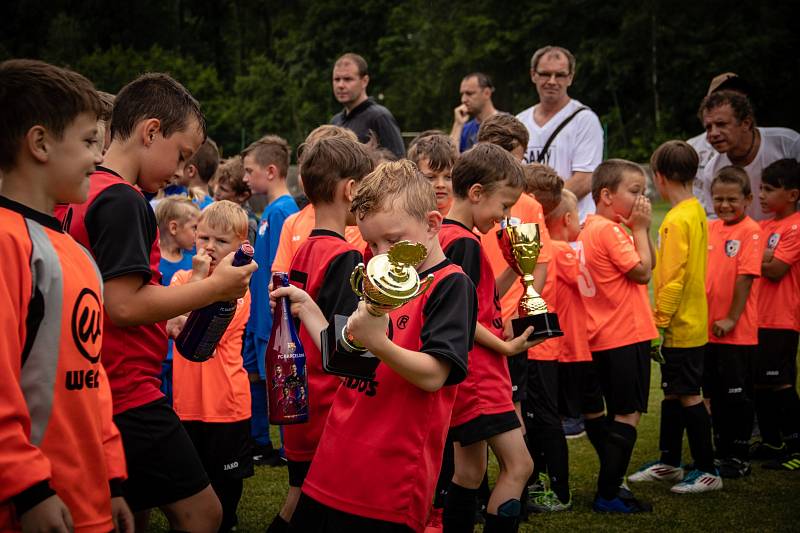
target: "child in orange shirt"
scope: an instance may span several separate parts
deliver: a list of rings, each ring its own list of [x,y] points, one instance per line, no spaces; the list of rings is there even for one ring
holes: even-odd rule
[[[774,462],[765,464],[765,467],[782,470],[797,470],[800,459],[800,402],[795,386],[797,372],[796,357],[800,332],[800,231],[800,216],[797,205],[800,195],[800,163],[792,159],[781,159],[764,168],[759,198],[763,211],[775,214],[774,218],[761,221],[762,237],[766,242],[759,283],[758,310],[759,338],[759,352],[754,370],[755,404],[763,441],[754,451],[754,458],[777,457]]]
[[[241,354],[243,335],[250,313],[250,296],[248,291],[238,302],[235,314],[211,358],[201,363],[189,361],[183,357],[175,345],[174,370],[174,410],[182,422],[194,445],[222,505],[223,515],[220,531],[230,531],[237,523],[236,511],[243,489],[243,479],[254,475],[250,435],[251,402],[250,385]],[[198,220],[196,244],[197,254],[193,260],[192,270],[182,270],[176,273],[171,284],[176,286],[195,282],[209,276],[221,259],[230,253],[236,251],[247,238],[248,222],[247,214],[241,207],[228,200],[222,200],[211,204],[203,210]]]
[[[582,292],[586,308],[589,345],[604,395],[609,422],[601,456],[597,495],[593,507],[596,512],[634,513],[652,511],[650,505],[635,498],[622,484],[637,437],[636,427],[642,413],[647,411],[650,380],[650,341],[657,336],[646,286],[650,279],[653,254],[648,232],[651,219],[651,205],[645,194],[646,179],[641,167],[627,160],[614,159],[604,162],[595,169],[592,179],[592,194],[597,207],[596,214],[588,216],[578,242],[579,258],[585,269],[587,286]],[[632,235],[628,235],[622,224],[630,228]]]
[[[708,307],[708,330],[709,342],[706,346],[703,381],[704,392],[711,402],[714,429],[718,437],[716,453],[720,460],[719,471],[722,478],[737,478],[751,473],[748,459],[749,443],[753,426],[754,410],[749,391],[751,381],[750,368],[758,342],[757,308],[758,286],[754,281],[760,275],[763,250],[760,225],[745,214],[752,200],[750,181],[745,171],[738,167],[729,166],[721,169],[710,184],[711,196],[717,219],[709,222],[708,261],[706,284]]]
[[[434,134],[419,138],[408,150],[408,159],[415,163],[421,172],[433,185],[436,195],[437,209],[443,216],[447,215],[453,200],[452,180],[451,175],[452,168],[458,156],[458,151],[449,136],[442,134]]]

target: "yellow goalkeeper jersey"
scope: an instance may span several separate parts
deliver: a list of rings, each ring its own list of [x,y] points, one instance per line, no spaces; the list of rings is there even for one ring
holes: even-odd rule
[[[705,286],[707,262],[708,231],[705,210],[695,197],[680,202],[667,213],[659,229],[656,266],[654,272],[654,318],[657,327],[665,329],[664,347],[686,348],[704,345],[708,340],[708,316]]]

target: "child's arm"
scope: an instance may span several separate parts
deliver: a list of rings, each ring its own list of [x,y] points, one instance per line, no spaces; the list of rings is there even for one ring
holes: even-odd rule
[[[631,229],[634,242],[634,246],[640,258],[640,263],[626,272],[626,276],[633,281],[640,284],[647,284],[650,280],[653,264],[652,246],[649,235],[649,227],[651,220],[651,205],[649,200],[646,196],[642,195],[635,200],[630,217],[626,220],[619,216],[619,221],[623,223]]]
[[[762,276],[774,282],[780,281],[789,271],[792,266],[774,257],[774,251],[767,248],[764,252],[764,256],[762,262],[761,272]]]
[[[290,311],[292,315],[297,317],[303,324],[313,340],[317,348],[321,350],[320,341],[321,343],[320,335],[322,331],[328,328],[328,323],[320,309],[317,305],[305,291],[294,286],[280,287],[270,292],[270,306],[273,310],[279,297],[288,297],[290,301]]]
[[[658,328],[668,328],[673,316],[677,311],[683,297],[689,249],[688,236],[683,225],[670,223],[665,226],[663,236],[661,240],[661,256],[659,285],[654,294],[654,315],[655,323]]]
[[[743,275],[741,274],[736,276],[732,301],[726,317],[714,322],[712,329],[713,334],[718,337],[723,337],[733,329],[744,310],[750,293],[753,281],[755,276],[751,275]]]
[[[527,350],[543,341],[544,339],[528,342],[527,338],[534,330],[533,326],[530,326],[519,336],[506,341],[499,338],[488,329],[479,323],[476,324],[475,342],[489,349],[494,352],[504,356],[509,357]]]
[[[245,293],[249,285],[250,275],[259,267],[254,261],[245,266],[235,267],[231,264],[234,255],[233,251],[220,262],[211,276],[196,283],[172,287],[166,287],[147,284],[140,273],[122,275],[106,281],[104,291],[104,306],[114,324],[123,327],[160,322],[219,301],[238,299]]]

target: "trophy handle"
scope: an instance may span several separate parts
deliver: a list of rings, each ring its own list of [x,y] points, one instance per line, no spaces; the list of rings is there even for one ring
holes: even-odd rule
[[[423,280],[421,280],[420,285],[415,297],[424,294],[431,285],[434,280],[434,274],[430,274]]]
[[[365,272],[365,267],[364,263],[359,263],[356,267],[352,273],[350,277],[350,285],[353,292],[358,296],[363,299],[364,295],[361,288]]]

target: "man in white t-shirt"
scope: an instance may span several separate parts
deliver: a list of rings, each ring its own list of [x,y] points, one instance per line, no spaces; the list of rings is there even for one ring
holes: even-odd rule
[[[579,198],[579,216],[582,223],[588,214],[594,213],[595,207],[591,194],[591,174],[602,161],[603,153],[603,131],[597,115],[578,101],[568,97],[567,90],[573,80],[575,69],[575,58],[567,49],[557,46],[545,46],[534,53],[531,60],[531,78],[539,96],[539,103],[519,113],[517,117],[529,130],[529,141],[525,156],[525,163],[541,162],[555,169],[565,181],[565,186]],[[546,143],[563,122],[572,116],[571,120],[559,131],[545,151]],[[584,108],[573,116],[580,108]]]
[[[699,197],[710,217],[714,214],[710,191],[710,184],[718,171],[728,165],[735,165],[744,169],[750,178],[753,194],[757,195],[760,189],[762,170],[770,164],[779,159],[790,158],[800,161],[800,133],[787,128],[764,128],[756,127],[753,109],[747,97],[737,92],[724,90],[712,93],[705,97],[700,106],[699,114],[705,129],[708,142],[718,152],[707,163],[700,177],[702,193]],[[758,221],[769,217],[762,212],[760,202],[751,202],[747,214]]]

